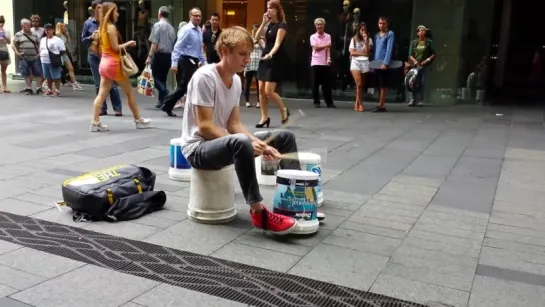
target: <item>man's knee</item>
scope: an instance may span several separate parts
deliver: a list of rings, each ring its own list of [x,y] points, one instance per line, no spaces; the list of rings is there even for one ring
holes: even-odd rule
[[[253,150],[252,141],[249,136],[243,133],[238,133],[229,136],[230,142],[229,142],[233,147],[233,149],[238,150],[251,151],[253,154]]]
[[[277,133],[277,138],[288,142],[296,142],[295,134],[292,132],[288,130],[279,130]]]

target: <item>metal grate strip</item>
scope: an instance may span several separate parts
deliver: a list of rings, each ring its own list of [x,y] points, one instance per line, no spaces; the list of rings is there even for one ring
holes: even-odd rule
[[[168,248],[144,242],[126,239],[36,219],[0,212],[0,239],[45,252],[129,274],[177,286],[254,306],[273,307],[317,306],[362,307],[427,307],[423,305],[328,283],[206,256]]]

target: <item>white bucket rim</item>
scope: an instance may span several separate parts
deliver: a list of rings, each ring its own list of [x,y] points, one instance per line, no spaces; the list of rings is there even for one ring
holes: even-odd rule
[[[287,179],[304,180],[318,180],[319,178],[318,174],[313,172],[298,170],[286,169],[282,169],[277,171],[277,177],[279,177]]]
[[[170,145],[181,146],[182,140],[181,138],[175,138],[170,140]]]
[[[308,152],[300,152],[299,151],[298,156],[300,163],[305,164],[309,164],[314,163],[312,164],[317,164],[321,162],[321,157],[319,154]]]

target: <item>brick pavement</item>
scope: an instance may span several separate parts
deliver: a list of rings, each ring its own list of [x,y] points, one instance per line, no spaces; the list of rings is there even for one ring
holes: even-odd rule
[[[4,112],[0,116],[0,211],[21,215],[233,261],[435,306],[505,307],[518,306],[544,306],[545,300],[545,144],[543,108],[460,106],[410,109],[395,105],[386,114],[354,113],[346,103],[336,110],[311,108],[311,102],[289,102],[290,109],[302,108],[306,114],[291,127],[298,136],[301,149],[327,148],[327,159],[323,166],[325,204],[320,210],[328,215],[318,234],[309,238],[276,239],[251,229],[247,209],[237,193],[238,219],[230,224],[218,226],[200,225],[187,219],[188,184],[170,181],[168,177],[168,141],[180,134],[181,119],[172,119],[153,109],[154,100],[138,97],[143,113],[154,120],[155,129],[137,131],[133,126],[126,106],[126,117],[103,119],[113,131],[93,135],[88,130],[93,94],[89,91],[82,93],[65,91],[63,98],[28,97],[15,94],[0,96]],[[244,306],[238,303],[143,278],[112,271],[0,240],[0,306]],[[112,224],[102,223],[74,224],[68,211],[60,213],[52,204],[61,197],[60,182],[75,175],[120,163],[133,163],[148,167],[158,173],[157,186],[169,194],[166,209],[135,221]],[[259,118],[257,109],[242,108],[243,120],[251,127]],[[279,126],[279,113],[272,111],[273,125]],[[264,188],[265,199],[271,199],[273,190]]]

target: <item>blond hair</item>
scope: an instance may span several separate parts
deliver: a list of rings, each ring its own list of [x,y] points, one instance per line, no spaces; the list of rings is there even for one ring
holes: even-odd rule
[[[235,26],[222,30],[222,31],[215,45],[215,49],[220,57],[220,59],[222,55],[221,48],[225,47],[230,50],[232,50],[238,46],[243,45],[247,46],[253,50],[254,41],[251,35],[245,28],[239,26]]]
[[[56,24],[55,33],[55,35],[59,36],[60,35],[64,35],[64,33],[63,29],[64,23],[62,23],[60,22]]]

